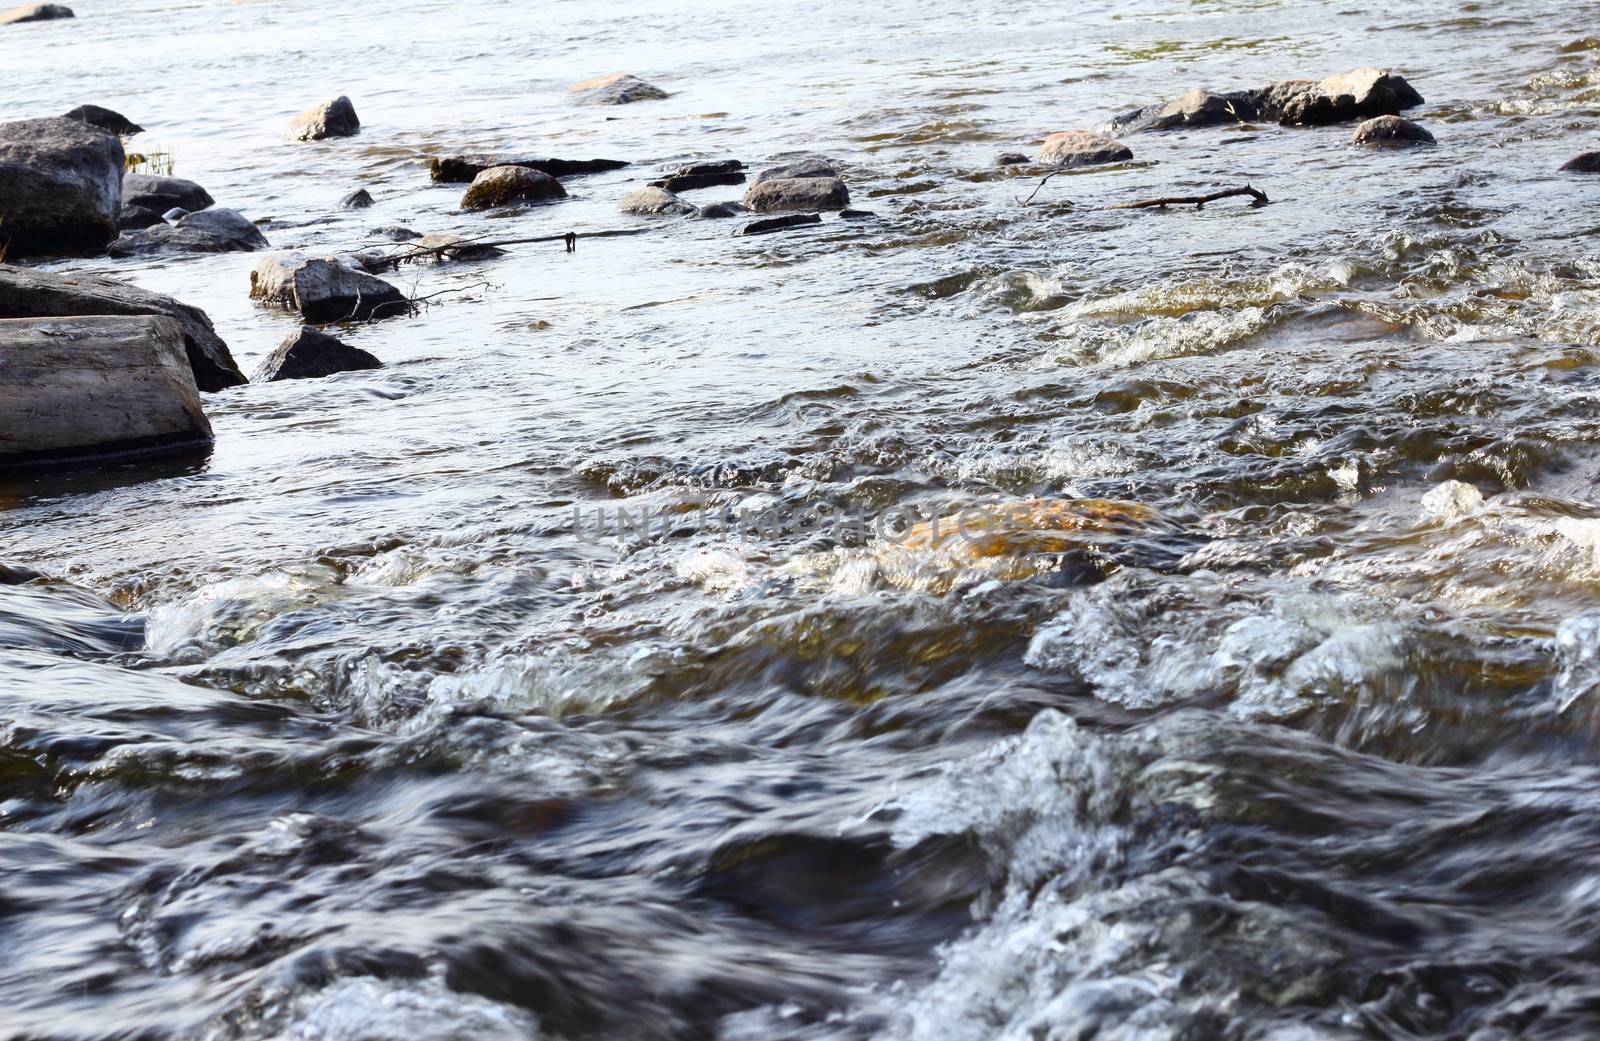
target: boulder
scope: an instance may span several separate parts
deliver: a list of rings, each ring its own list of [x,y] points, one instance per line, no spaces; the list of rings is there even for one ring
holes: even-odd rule
[[[808,214],[792,214],[753,222],[741,228],[738,234],[748,236],[764,234],[801,226],[821,224],[820,214],[810,213]]]
[[[627,161],[604,159],[591,159],[585,160],[515,156],[477,155],[461,155],[430,159],[430,172],[433,181],[441,183],[469,183],[485,170],[502,166],[518,166],[538,171],[553,177],[562,177],[603,172],[624,168],[629,165]]]
[[[703,161],[682,165],[673,171],[671,176],[690,176],[739,173],[743,171],[744,165],[741,160],[733,159],[726,160]]]
[[[171,317],[147,315],[0,319],[0,469],[31,465],[102,461],[108,458],[192,450],[209,444],[213,437],[185,353],[183,327]]]
[[[217,336],[209,318],[201,310],[112,279],[83,275],[65,275],[0,263],[0,318],[34,318],[64,316],[122,316],[163,315],[176,320],[183,332],[183,345],[197,386],[204,392],[217,391],[247,382],[234,361],[226,344]]]
[[[653,186],[646,186],[635,190],[623,198],[619,204],[620,212],[642,215],[677,215],[697,212],[697,207],[681,199],[669,190]]]
[[[693,190],[706,187],[742,184],[746,179],[745,174],[738,172],[719,173],[675,174],[659,180],[648,182],[652,186],[675,192]]]
[[[1079,131],[1065,131],[1051,134],[1045,138],[1038,157],[1038,162],[1054,164],[1064,169],[1129,161],[1134,157],[1131,149],[1114,139],[1101,134]]]
[[[829,160],[818,158],[808,158],[802,160],[768,167],[757,174],[752,182],[753,186],[771,180],[807,178],[834,178],[840,176],[836,166]]]
[[[694,215],[699,218],[710,219],[718,219],[736,217],[748,212],[742,204],[735,202],[721,202],[698,207]]]
[[[28,4],[0,11],[0,25],[74,18],[74,12],[68,7],[52,4]]]
[[[369,208],[374,205],[374,199],[366,189],[359,189],[341,198],[339,205],[341,209],[349,210]]]
[[[770,212],[788,210],[837,210],[848,206],[850,199],[845,183],[837,177],[802,177],[759,181],[748,190],[743,201],[745,206],[757,212]]]
[[[164,219],[162,214],[146,207],[124,205],[119,214],[118,225],[120,231],[136,230],[163,223]]]
[[[516,203],[544,201],[563,198],[568,195],[560,182],[548,174],[528,168],[515,166],[487,168],[475,177],[462,199],[461,208],[465,210],[483,210]]]
[[[206,209],[214,204],[214,200],[205,189],[195,182],[175,177],[133,173],[127,173],[121,178],[122,206],[140,206],[162,213],[176,207],[192,212]]]
[[[288,253],[262,257],[251,274],[251,297],[265,304],[298,312],[307,321],[320,323],[390,317],[411,313],[412,304],[398,288],[366,272],[352,259],[338,257],[308,258],[300,254]]]
[[[1435,144],[1435,138],[1429,131],[1416,123],[1398,116],[1385,115],[1372,118],[1358,125],[1353,134],[1352,143],[1358,145],[1404,147]]]
[[[292,120],[288,132],[288,139],[298,141],[320,140],[332,137],[345,137],[355,135],[360,130],[360,121],[348,96],[341,96],[333,100],[311,107]]]
[[[1592,151],[1583,153],[1563,164],[1560,170],[1566,172],[1591,174],[1600,172],[1600,151]]]
[[[51,117],[0,124],[0,242],[8,243],[7,253],[13,259],[30,256],[99,253],[115,236],[121,205],[121,180],[125,154],[117,136],[79,121]]]
[[[172,224],[163,223],[124,233],[109,246],[108,253],[115,258],[162,252],[213,253],[230,252],[247,252],[270,248],[270,244],[253,223],[235,210],[220,207],[187,214]]]
[[[668,97],[667,92],[630,74],[620,72],[590,79],[573,85],[569,90],[588,103],[615,105],[625,104],[643,100],[662,99]]]
[[[1031,162],[1030,158],[1025,154],[1014,152],[1005,152],[997,156],[995,162],[996,166],[1002,166],[1023,165]]]
[[[1378,68],[1362,68],[1316,81],[1302,79],[1283,81],[1263,87],[1222,93],[1196,89],[1167,104],[1149,106],[1116,116],[1107,127],[1112,134],[1200,127],[1264,120],[1277,121],[1287,125],[1323,125],[1390,114],[1421,104],[1424,100],[1403,78]]]
[[[130,136],[143,132],[143,128],[134,123],[115,111],[94,105],[81,105],[65,113],[62,117],[91,125],[123,137]]]
[[[261,383],[295,379],[319,378],[346,371],[378,369],[384,367],[380,360],[366,351],[347,345],[336,338],[304,325],[298,332],[288,337],[265,359],[252,376],[252,382]]]
[[[1404,110],[1422,104],[1424,99],[1404,78],[1380,69],[1370,67],[1330,76],[1315,84],[1300,86],[1297,81],[1276,85],[1263,91],[1263,118],[1274,118],[1287,125],[1326,125],[1382,115],[1395,115]]]

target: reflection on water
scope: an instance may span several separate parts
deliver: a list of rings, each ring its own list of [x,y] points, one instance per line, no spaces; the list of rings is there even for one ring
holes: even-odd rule
[[[1504,12],[1433,0],[1397,12],[1303,1],[1084,4],[1058,19],[991,4],[485,4],[133,3],[80,2],[78,20],[5,29],[8,119],[110,104],[282,248],[344,251],[383,239],[380,227],[507,238],[644,227],[642,234],[516,246],[492,262],[407,267],[406,288],[440,295],[424,314],[340,331],[387,368],[210,395],[217,447],[203,459],[6,479],[0,501],[0,1035],[41,1039],[721,1038],[1574,1038],[1600,1031],[1594,736],[1600,723],[1599,262],[1588,248],[1590,183],[1554,171],[1593,142],[1600,50],[1581,5],[1534,2]],[[1237,127],[1134,137],[1135,161],[1038,184],[1038,170],[995,167],[995,156],[1202,84],[1227,89],[1372,65],[1394,67],[1420,88],[1437,149],[1356,153],[1346,128]],[[829,155],[872,218],[743,239],[724,221],[626,217],[615,202],[665,166],[732,156],[753,164]],[[249,302],[247,254],[62,263],[119,276],[205,308],[247,371],[295,326]],[[563,203],[495,216],[459,213],[460,187],[431,184],[425,156],[496,150],[630,159],[629,168],[569,180]],[[835,517],[918,516],[909,538],[804,524],[739,538],[689,521],[705,505]],[[361,111],[361,136],[304,146],[280,139],[293,113],[343,92]],[[615,109],[571,104],[565,85],[618,68],[639,73],[672,96]],[[1271,206],[1129,211],[1113,203],[1250,182],[1270,192]],[[1022,512],[984,539],[951,541],[927,523],[995,502]],[[579,537],[572,519],[605,509],[667,519],[646,537]],[[358,186],[378,200],[365,212],[336,208]]]

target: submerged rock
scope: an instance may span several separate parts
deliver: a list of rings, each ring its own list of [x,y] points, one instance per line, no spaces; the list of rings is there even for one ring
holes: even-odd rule
[[[1386,115],[1370,119],[1357,126],[1352,137],[1352,144],[1394,147],[1401,147],[1436,144],[1435,138],[1428,130],[1409,120],[1393,115]]]
[[[1015,152],[1005,152],[997,156],[995,162],[996,166],[1006,166],[1027,164],[1032,161],[1027,155]]]
[[[813,213],[808,214],[794,214],[753,222],[740,229],[739,234],[743,236],[759,235],[801,226],[816,225],[821,224],[821,215]]]
[[[643,215],[677,215],[697,212],[697,207],[681,199],[671,191],[655,186],[647,186],[635,190],[623,198],[619,204],[620,212]]]
[[[1128,161],[1133,158],[1133,152],[1125,144],[1105,135],[1080,131],[1066,131],[1050,134],[1045,139],[1038,157],[1039,162],[1053,164],[1066,169]]]
[[[513,166],[491,167],[477,175],[462,199],[461,208],[465,210],[485,210],[517,203],[546,201],[568,197],[564,187],[552,176],[529,168]]]
[[[373,228],[370,234],[397,242],[406,242],[421,238],[422,234],[412,229],[396,225]]]
[[[743,205],[736,202],[721,202],[698,207],[695,212],[696,217],[708,219],[719,219],[736,217],[748,212]]]
[[[0,318],[29,318],[59,316],[126,315],[164,315],[177,321],[183,333],[183,345],[197,386],[203,391],[216,391],[244,383],[245,378],[236,365],[226,344],[217,336],[209,318],[201,310],[115,280],[79,274],[66,275],[0,264]]]
[[[662,188],[672,192],[687,191],[707,187],[742,184],[746,179],[745,174],[738,172],[717,173],[676,174],[648,183],[652,186]]]
[[[572,93],[579,95],[584,102],[613,105],[625,104],[643,100],[662,99],[668,97],[667,92],[628,73],[619,72],[590,79],[573,85],[569,88]]]
[[[0,25],[74,18],[74,12],[69,7],[53,4],[28,4],[0,11]]]
[[[506,251],[491,245],[474,242],[461,236],[445,233],[436,233],[419,237],[394,250],[384,258],[389,266],[399,263],[440,263],[452,261],[474,261],[491,259],[504,256]]]
[[[752,187],[770,180],[781,180],[807,178],[839,178],[839,172],[832,161],[820,158],[807,158],[801,160],[767,167],[758,173],[752,181]]]
[[[265,359],[252,376],[252,382],[259,383],[325,377],[339,372],[378,369],[384,364],[369,352],[348,345],[334,337],[309,326],[303,326],[298,332],[288,337]]]
[[[1114,118],[1108,126],[1113,134],[1210,126],[1267,120],[1293,125],[1323,125],[1390,114],[1424,103],[1422,98],[1404,78],[1376,68],[1363,68],[1317,80],[1289,80],[1254,89],[1217,93],[1202,89],[1193,90],[1170,102],[1134,110]]]
[[[838,177],[801,177],[759,181],[751,186],[743,200],[745,207],[758,212],[770,212],[786,210],[837,210],[848,206],[850,199],[846,184]]]
[[[1583,153],[1568,161],[1560,167],[1561,171],[1587,174],[1600,173],[1600,151],[1592,151]]]
[[[122,202],[124,206],[140,206],[159,212],[164,212],[175,207],[191,212],[203,210],[213,205],[215,201],[204,188],[195,182],[175,177],[133,173],[126,173],[121,180]]]
[[[0,468],[67,461],[99,462],[108,458],[189,450],[209,444],[213,437],[185,352],[183,327],[167,316],[138,316],[90,316],[0,320],[0,398],[8,403],[0,413]]]
[[[433,181],[440,183],[469,183],[485,170],[505,166],[516,166],[538,171],[556,178],[604,172],[624,168],[630,164],[626,161],[607,159],[590,159],[586,160],[488,155],[460,155],[430,159],[430,174]]]
[[[118,223],[119,231],[137,230],[161,223],[165,220],[162,214],[146,207],[124,205],[119,214]]]
[[[212,208],[187,214],[173,224],[163,223],[124,233],[108,247],[109,256],[120,257],[167,251],[197,253],[246,252],[270,248],[270,244],[254,224],[236,211],[225,208]]]
[[[360,122],[352,103],[348,97],[341,96],[333,100],[311,107],[292,120],[288,132],[289,140],[310,141],[336,137],[352,136],[360,130]]]
[[[362,270],[354,260],[338,257],[308,258],[298,253],[271,255],[260,260],[251,274],[250,297],[265,304],[298,312],[307,321],[322,323],[349,320],[364,320],[410,314],[411,303],[397,287]]]
[[[339,204],[341,209],[349,210],[369,208],[374,205],[374,199],[366,189],[359,189],[342,198]]]
[[[702,161],[681,165],[672,172],[671,176],[691,176],[741,173],[744,168],[743,162],[735,158],[725,160]]]
[[[115,111],[95,105],[81,105],[64,114],[62,118],[74,120],[85,123],[124,137],[142,133],[144,129]]]
[[[3,240],[8,240],[8,255],[13,259],[30,256],[99,253],[115,236],[122,203],[121,182],[125,156],[118,136],[76,120],[51,117],[0,124],[0,212],[3,216]]]

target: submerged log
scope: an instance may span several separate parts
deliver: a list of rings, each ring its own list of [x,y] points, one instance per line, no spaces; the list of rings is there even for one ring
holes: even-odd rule
[[[185,352],[183,327],[166,316],[97,316],[0,320],[0,469],[67,461],[82,462],[192,450],[208,445],[213,438]]]

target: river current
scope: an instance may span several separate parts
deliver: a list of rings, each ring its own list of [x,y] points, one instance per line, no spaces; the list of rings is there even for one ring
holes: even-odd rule
[[[76,20],[0,28],[0,117],[25,119],[101,103],[145,126],[129,149],[158,151],[285,249],[352,251],[389,225],[499,239],[642,227],[644,234],[514,246],[493,262],[406,268],[401,283],[431,300],[419,314],[337,330],[387,367],[207,395],[217,445],[206,458],[4,479],[0,494],[0,1037],[43,1041],[496,1041],[509,1038],[1106,1041],[1593,1038],[1600,1029],[1600,274],[1595,181],[1556,170],[1600,141],[1600,4],[1155,0],[1045,6],[946,0],[787,3],[78,1]],[[1229,127],[1132,136],[1134,161],[1039,182],[994,158],[1199,86],[1229,89],[1374,65],[1406,76],[1439,146],[1391,153],[1352,149],[1349,128]],[[836,161],[866,218],[743,238],[732,221],[625,216],[616,201],[664,168],[731,157],[753,168],[813,154]],[[247,372],[296,325],[247,299],[251,253],[55,262],[52,269],[110,274],[205,309]],[[490,216],[459,212],[460,186],[429,183],[427,156],[496,150],[629,160],[628,168],[567,180],[569,200]],[[977,505],[1018,519],[980,544],[879,530],[886,511],[945,517]],[[292,145],[282,133],[296,111],[348,93],[364,123],[356,138]],[[574,104],[566,85],[623,69],[671,94],[618,108]],[[1250,182],[1273,200],[1147,210],[1107,208],[1142,196],[1206,192]],[[861,523],[703,524],[707,507]],[[336,205],[359,186],[378,200],[363,212]]]

